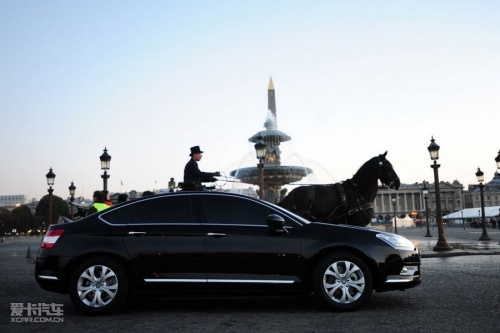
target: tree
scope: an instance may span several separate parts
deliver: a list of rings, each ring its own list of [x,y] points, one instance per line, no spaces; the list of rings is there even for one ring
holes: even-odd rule
[[[21,205],[17,207],[12,211],[13,220],[14,220],[15,227],[18,231],[19,232],[26,232],[26,234],[28,230],[32,230],[34,226],[34,219],[32,214],[31,211],[28,206],[24,205]]]
[[[10,211],[6,209],[2,208],[0,208],[0,230],[1,236],[5,235],[6,233],[10,233],[12,229],[13,221],[13,217]]]
[[[49,195],[45,195],[39,202],[36,208],[35,213],[36,219],[41,223],[45,223],[46,226],[57,223],[60,216],[69,216],[70,212],[67,203],[61,198],[57,196],[53,195],[52,198],[52,221],[48,221],[49,219]]]

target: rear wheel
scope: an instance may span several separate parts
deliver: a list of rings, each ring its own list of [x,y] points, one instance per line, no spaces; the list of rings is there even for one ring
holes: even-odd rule
[[[323,258],[318,264],[315,270],[313,280],[314,293],[319,300],[334,310],[343,311],[353,311],[365,305],[370,298],[373,290],[373,283],[371,274],[366,264],[358,257],[348,252],[331,253]]]
[[[115,310],[122,305],[127,295],[128,285],[127,277],[123,268],[113,260],[108,258],[93,258],[82,263],[74,272],[70,281],[70,297],[73,304],[84,313],[93,315],[106,314]]]

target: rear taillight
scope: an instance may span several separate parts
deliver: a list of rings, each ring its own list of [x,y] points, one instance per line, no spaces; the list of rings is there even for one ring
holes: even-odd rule
[[[41,244],[41,248],[52,248],[61,235],[63,234],[64,230],[60,229],[58,230],[49,230],[45,235],[43,239]]]

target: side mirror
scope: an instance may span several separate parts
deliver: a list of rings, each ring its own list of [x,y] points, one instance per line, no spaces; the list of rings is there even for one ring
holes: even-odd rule
[[[285,221],[280,215],[274,214],[270,214],[272,215],[267,216],[266,221],[267,225],[272,229],[277,232],[283,232],[288,233],[288,232],[284,227]]]

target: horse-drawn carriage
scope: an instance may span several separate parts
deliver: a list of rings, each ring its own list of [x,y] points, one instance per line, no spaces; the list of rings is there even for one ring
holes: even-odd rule
[[[294,189],[279,203],[280,206],[301,216],[311,221],[362,226],[369,225],[373,216],[374,201],[379,187],[378,181],[390,188],[399,189],[400,181],[392,165],[386,158],[387,152],[372,158],[363,164],[352,178],[339,183],[327,185],[315,185],[301,186]]]

